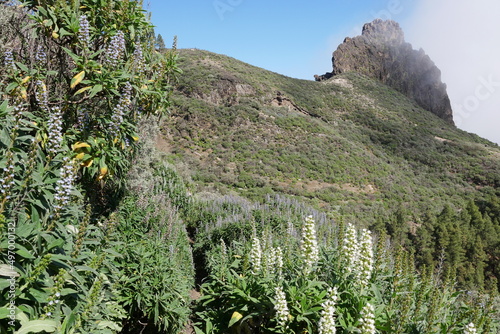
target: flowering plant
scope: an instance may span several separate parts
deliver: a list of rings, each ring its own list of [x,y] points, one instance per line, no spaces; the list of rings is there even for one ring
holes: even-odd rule
[[[0,5],[0,11],[14,17],[15,21],[2,21],[0,30],[10,32],[0,36],[0,94],[0,236],[0,266],[2,275],[7,274],[14,280],[10,290],[1,286],[0,308],[11,307],[11,314],[0,313],[0,333],[17,330],[21,332],[100,333],[119,332],[127,317],[144,315],[127,314],[131,307],[124,303],[115,288],[121,277],[115,266],[118,261],[116,234],[117,217],[109,214],[112,208],[109,199],[124,191],[123,183],[138,142],[137,122],[151,115],[161,116],[168,109],[171,75],[175,71],[175,51],[166,56],[153,51],[153,29],[139,1],[83,0],[76,5],[60,0],[39,1],[29,0],[18,6]],[[162,319],[152,322],[159,327],[168,328],[165,307],[161,312]]]

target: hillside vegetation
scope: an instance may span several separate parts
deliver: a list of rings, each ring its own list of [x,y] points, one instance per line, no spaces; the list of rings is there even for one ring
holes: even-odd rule
[[[0,333],[170,334],[175,333],[369,333],[497,333],[500,329],[500,302],[497,292],[500,206],[498,195],[500,149],[492,143],[456,129],[388,87],[353,72],[320,83],[288,78],[223,56],[200,50],[175,50],[155,50],[155,33],[140,2],[107,0],[42,1],[0,2]]]
[[[288,195],[330,215],[334,218],[379,232],[387,232],[396,243],[415,253],[418,263],[434,267],[444,257],[445,266],[454,266],[462,286],[471,287],[484,284],[494,287],[499,276],[500,225],[498,211],[498,188],[500,181],[500,149],[497,145],[475,135],[460,130],[420,107],[413,101],[385,85],[356,73],[348,73],[320,82],[293,79],[248,65],[228,57],[199,50],[181,50],[179,66],[184,71],[173,99],[175,107],[164,129],[165,142],[162,149],[170,153],[171,161],[189,174],[198,190],[240,196],[262,203],[267,195]]]

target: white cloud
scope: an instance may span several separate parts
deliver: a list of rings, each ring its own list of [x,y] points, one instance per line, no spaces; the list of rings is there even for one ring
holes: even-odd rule
[[[479,0],[475,1],[465,0],[420,0],[413,15],[403,25],[407,41],[413,44],[414,48],[422,47],[441,70],[442,74],[442,79],[447,85],[457,126],[467,131],[475,133],[500,144],[500,16],[500,2],[496,0]]]

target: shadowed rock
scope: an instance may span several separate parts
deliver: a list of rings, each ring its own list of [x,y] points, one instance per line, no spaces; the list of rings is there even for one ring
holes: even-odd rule
[[[404,41],[404,34],[398,23],[390,20],[386,21],[377,19],[364,25],[361,36],[351,38],[347,37],[334,53],[332,58],[333,72],[320,76],[316,75],[315,80],[322,81],[341,73],[354,71],[376,79],[395,89],[416,101],[422,107],[430,111],[453,125],[453,119],[450,101],[446,90],[446,86],[441,80],[441,72],[423,50],[414,50],[410,44]]]

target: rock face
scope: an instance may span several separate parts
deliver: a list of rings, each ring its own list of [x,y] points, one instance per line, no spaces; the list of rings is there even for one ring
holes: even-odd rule
[[[364,25],[361,36],[346,39],[333,54],[333,72],[320,76],[314,76],[317,81],[325,80],[341,73],[353,71],[360,73],[381,81],[416,101],[422,107],[432,112],[453,125],[452,111],[445,84],[441,80],[441,72],[423,50],[414,50],[410,44],[404,41],[404,34],[398,23],[390,20],[386,21],[377,19]]]

